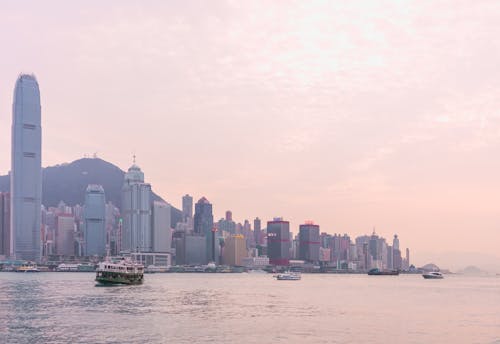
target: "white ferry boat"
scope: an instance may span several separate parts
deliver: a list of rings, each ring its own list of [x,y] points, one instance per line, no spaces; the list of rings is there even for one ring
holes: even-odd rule
[[[301,279],[301,275],[299,273],[291,272],[284,272],[286,273],[281,273],[277,275],[276,276],[277,280],[299,280]]]
[[[442,279],[444,278],[441,272],[436,271],[433,271],[425,273],[422,275],[424,279]]]
[[[23,264],[15,269],[14,271],[19,272],[28,272],[26,273],[35,272],[39,272],[40,270],[38,269],[36,264],[32,263],[25,263],[27,264]]]
[[[100,262],[96,271],[96,281],[102,284],[124,284],[128,285],[135,284],[142,284],[144,277],[144,265],[136,263],[128,259],[122,258],[123,259],[116,262],[108,261]]]

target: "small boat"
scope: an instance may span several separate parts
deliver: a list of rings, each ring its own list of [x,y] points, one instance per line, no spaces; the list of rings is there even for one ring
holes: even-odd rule
[[[38,269],[36,264],[32,263],[25,263],[27,264],[23,264],[15,269],[16,272],[24,272],[28,273],[35,272],[40,272],[40,270]]]
[[[100,262],[96,271],[96,281],[102,284],[126,284],[124,285],[142,284],[144,277],[144,265],[136,263],[128,259],[122,258],[123,259],[116,262],[108,261]]]
[[[430,271],[432,272],[423,273],[422,276],[425,279],[442,279],[444,278],[441,272],[435,271]]]
[[[276,276],[277,280],[301,280],[301,276],[299,273],[291,272],[284,272],[286,273],[281,273],[277,275]]]
[[[397,270],[381,270],[377,268],[375,268],[368,271],[368,275],[373,275],[377,276],[382,275],[388,275],[395,276],[399,275],[399,271]]]

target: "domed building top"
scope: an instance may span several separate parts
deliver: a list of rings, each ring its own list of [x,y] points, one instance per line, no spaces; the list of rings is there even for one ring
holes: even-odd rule
[[[129,183],[132,182],[139,182],[144,183],[144,174],[141,170],[139,166],[135,163],[135,155],[134,158],[133,165],[129,168],[127,173],[125,173],[125,181]]]

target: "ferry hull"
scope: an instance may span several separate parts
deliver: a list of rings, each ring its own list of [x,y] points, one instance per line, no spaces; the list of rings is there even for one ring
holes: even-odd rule
[[[143,274],[130,275],[116,274],[111,274],[107,273],[107,274],[102,273],[97,275],[95,280],[99,283],[105,285],[114,285],[118,284],[129,285],[137,285],[143,283]]]

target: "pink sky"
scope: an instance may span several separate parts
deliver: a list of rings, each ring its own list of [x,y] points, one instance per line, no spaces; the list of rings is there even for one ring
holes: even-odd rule
[[[373,225],[386,239],[398,232],[403,247],[410,247],[416,264],[438,259],[452,266],[441,255],[448,252],[479,252],[460,262],[484,264],[489,255],[500,261],[500,159],[495,158],[500,148],[500,38],[500,4],[496,1],[272,1],[167,1],[142,3],[138,1],[93,2],[43,1],[2,1],[0,11],[0,175],[10,170],[10,136],[12,93],[19,72],[36,73],[42,92],[43,166],[72,161],[92,152],[126,170],[134,155],[155,190],[177,207],[183,194],[207,197],[214,205],[216,220],[229,208],[237,220],[282,216],[290,220],[294,232],[306,218],[320,224],[322,231],[348,233],[353,237],[371,232]]]

